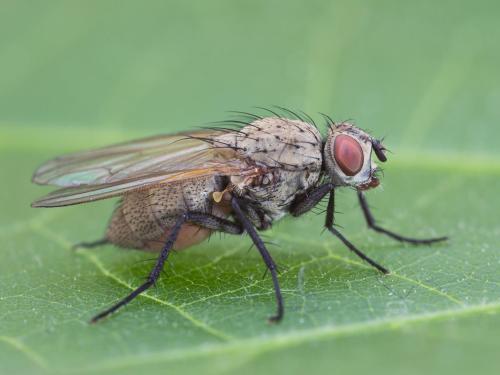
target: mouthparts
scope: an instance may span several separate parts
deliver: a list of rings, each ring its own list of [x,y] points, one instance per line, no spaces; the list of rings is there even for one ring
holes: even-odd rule
[[[377,177],[373,176],[372,176],[368,182],[360,185],[357,188],[358,190],[363,191],[375,188],[380,185],[380,181]]]

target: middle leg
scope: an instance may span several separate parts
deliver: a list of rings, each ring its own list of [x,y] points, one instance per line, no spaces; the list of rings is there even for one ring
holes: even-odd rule
[[[240,206],[240,204],[234,196],[231,202],[234,214],[237,219],[242,225],[245,231],[248,233],[256,247],[259,251],[271,275],[273,282],[277,304],[277,313],[269,318],[269,322],[278,322],[282,320],[284,313],[284,309],[283,300],[277,274],[277,267],[265,245],[250,220],[246,216]]]

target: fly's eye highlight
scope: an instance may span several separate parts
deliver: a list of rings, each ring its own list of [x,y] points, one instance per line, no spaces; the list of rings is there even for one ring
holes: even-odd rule
[[[334,143],[334,158],[341,170],[348,176],[354,176],[360,171],[363,165],[364,159],[363,151],[359,143],[353,138],[349,136],[340,134],[336,137]]]

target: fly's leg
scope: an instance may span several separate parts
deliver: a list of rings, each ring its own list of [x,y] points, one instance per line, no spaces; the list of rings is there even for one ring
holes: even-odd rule
[[[242,225],[243,229],[248,233],[256,247],[259,251],[271,275],[273,282],[277,305],[277,313],[269,318],[269,322],[278,322],[282,320],[284,312],[283,300],[277,276],[277,268],[275,263],[253,225],[243,212],[237,199],[233,198],[231,202],[234,214],[237,219]]]
[[[83,242],[75,244],[72,248],[76,250],[76,249],[81,248],[89,249],[105,245],[109,243],[108,239],[104,238],[98,240],[90,242]]]
[[[388,274],[389,270],[379,264],[370,258],[358,249],[350,242],[333,226],[334,222],[334,192],[333,189],[330,193],[325,222],[325,226],[329,231],[343,242],[345,246],[359,257],[377,269],[384,274]]]
[[[146,282],[145,282],[120,301],[108,309],[91,318],[91,323],[95,323],[114,312],[131,301],[144,291],[151,287],[157,280],[163,268],[165,262],[173,246],[182,226],[186,221],[188,217],[188,214],[182,214],[173,227],[159,256],[153,269],[149,275]]]
[[[385,229],[377,225],[366,200],[364,193],[358,190],[358,199],[366,221],[369,228],[377,232],[382,233],[398,241],[410,243],[418,245],[423,244],[432,244],[432,243],[444,241],[448,239],[446,236],[442,237],[433,238],[425,239],[418,239],[406,237]]]
[[[152,271],[145,282],[120,301],[108,309],[100,313],[91,319],[92,324],[104,318],[130,302],[140,294],[155,284],[159,277],[165,263],[172,249],[183,224],[187,222],[191,222],[210,229],[223,231],[228,233],[237,234],[243,233],[243,228],[239,225],[230,221],[211,215],[199,213],[194,213],[188,212],[181,215],[173,226],[169,235]]]
[[[293,203],[290,212],[294,216],[298,216],[310,210],[323,199],[326,194],[330,193],[325,222],[325,227],[334,235],[338,238],[353,252],[359,257],[380,271],[385,274],[390,273],[387,269],[376,262],[359,250],[350,242],[333,226],[334,222],[334,186],[330,183],[326,183],[309,192],[307,196]]]
[[[244,232],[244,228],[239,223],[235,223],[229,220],[217,217],[212,215],[200,213],[188,213],[189,217],[188,222],[193,223],[205,228],[226,233],[231,234],[241,234]]]
[[[292,203],[290,210],[291,215],[296,217],[308,212],[318,204],[334,187],[332,183],[326,183],[308,192],[305,196],[301,197]]]
[[[230,221],[211,215],[200,213],[189,213],[189,221],[202,227],[215,230],[220,231],[231,234],[240,234],[243,232],[243,228],[239,225]],[[73,249],[77,249],[81,248],[86,249],[90,249],[105,245],[110,243],[107,238],[103,238],[98,240],[90,242],[83,242],[73,245]]]

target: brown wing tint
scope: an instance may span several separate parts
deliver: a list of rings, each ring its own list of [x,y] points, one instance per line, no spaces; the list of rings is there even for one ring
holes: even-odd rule
[[[214,148],[211,144],[199,139],[212,139],[221,133],[216,131],[201,131],[175,135],[154,137],[94,150],[59,157],[44,164],[34,173],[33,179],[35,183],[61,186],[62,188],[34,202],[32,207],[51,207],[71,205],[117,196],[127,192],[154,186],[158,186],[182,180],[218,174],[220,175],[251,174],[255,173],[255,169],[247,165],[240,158],[237,151],[227,148]]]

